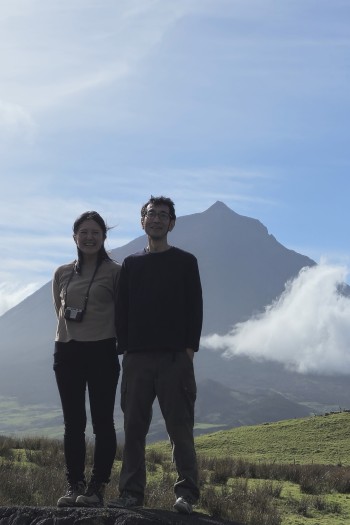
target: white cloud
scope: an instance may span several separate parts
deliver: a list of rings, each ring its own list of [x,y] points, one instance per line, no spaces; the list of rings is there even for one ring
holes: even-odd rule
[[[19,105],[0,100],[0,146],[6,145],[16,140],[21,140],[27,143],[33,143],[36,133],[36,125],[33,118],[27,110]]]
[[[206,347],[218,350],[224,350],[226,356],[245,355],[258,360],[273,360],[284,364],[286,368],[302,373],[343,374],[350,374],[350,332],[349,328],[350,310],[350,298],[338,293],[338,286],[345,281],[347,270],[343,267],[322,264],[311,268],[303,269],[295,280],[287,284],[285,291],[277,301],[268,307],[264,313],[243,323],[238,323],[231,332],[223,336],[215,334],[203,338],[202,342]]]
[[[100,103],[101,89],[112,84],[115,97],[119,81],[136,71],[140,63],[162,39],[167,30],[191,7],[184,2],[178,3],[148,0],[115,4],[108,1],[72,2],[55,0],[50,3],[40,0],[24,3],[16,1],[14,6],[8,6],[6,0],[0,20],[0,57],[2,64],[2,79],[1,84],[2,94],[14,104],[42,111],[55,106],[61,107],[65,100],[74,96],[74,114],[76,119],[77,111],[77,96],[93,90],[99,91],[98,98]],[[86,100],[81,100],[82,109],[86,110]]]
[[[317,173],[319,190],[329,164],[319,157],[333,155],[338,164],[344,163],[347,150],[343,143],[348,124],[347,70],[343,66],[348,50],[347,8],[343,1],[317,7],[288,1],[276,9],[276,2],[253,0],[132,0],[125,2],[99,0],[2,0],[0,16],[0,61],[2,65],[0,83],[0,147],[2,268],[6,275],[4,282],[17,282],[24,277],[28,283],[47,280],[51,267],[71,256],[71,224],[77,214],[86,209],[97,209],[113,226],[109,244],[113,249],[140,234],[139,207],[150,194],[164,193],[174,198],[178,216],[203,211],[217,200],[222,200],[238,213],[257,217],[288,243],[287,195],[296,203],[292,224],[303,202],[308,202],[307,214],[318,227],[304,240],[298,236],[299,243],[315,242],[315,252],[324,251],[327,237],[311,204],[320,206],[322,217],[328,207],[313,190],[311,200],[305,191],[300,195],[296,163],[305,164],[304,191],[313,173]],[[342,168],[347,181],[346,167],[331,167],[332,185]],[[345,223],[346,203],[342,206],[338,196],[332,199],[342,211],[341,225]],[[283,178],[289,167],[293,188],[285,188]],[[308,19],[313,9],[316,14],[311,25],[299,21]],[[325,142],[313,142],[319,134],[325,135]],[[275,224],[271,217],[277,208],[280,213]],[[348,194],[343,182],[341,198]],[[333,230],[327,238],[334,238],[339,234]],[[333,140],[339,150],[331,153]],[[304,140],[306,127],[311,141]]]
[[[0,283],[0,315],[1,315],[14,306],[36,291],[39,287],[38,283],[31,283],[24,285],[18,283]]]

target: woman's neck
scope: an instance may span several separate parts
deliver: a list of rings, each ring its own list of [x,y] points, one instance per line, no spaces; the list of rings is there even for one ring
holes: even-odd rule
[[[83,267],[87,268],[91,268],[96,266],[98,259],[97,255],[89,256],[84,255],[82,262]]]

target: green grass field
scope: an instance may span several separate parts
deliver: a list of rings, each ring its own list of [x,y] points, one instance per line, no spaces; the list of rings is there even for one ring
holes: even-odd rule
[[[199,465],[202,496],[197,511],[238,521],[249,525],[337,525],[350,523],[350,412],[339,412],[254,426],[241,427],[203,435],[195,439]],[[61,441],[35,437],[8,437],[1,435],[0,440],[0,505],[54,505],[64,488],[64,461]],[[171,461],[171,450],[169,442],[164,441],[148,445],[146,450],[147,468],[147,506],[171,509],[173,500],[172,487],[176,474]],[[120,449],[115,463],[112,480],[107,492],[107,497],[115,497],[121,463]],[[92,446],[90,442],[88,457],[91,466]]]
[[[239,427],[207,434],[195,438],[197,453],[218,457],[233,457],[255,462],[270,462],[308,464],[314,463],[350,466],[350,412],[340,412],[327,415],[319,415],[301,419],[294,419],[252,426]],[[169,446],[166,441],[153,444],[149,444],[149,448],[165,452]]]
[[[199,453],[209,454],[215,451],[215,456],[237,456],[252,461],[261,461],[308,464],[313,463],[350,465],[350,412],[341,412],[343,413],[332,414],[301,419],[296,419],[261,425],[235,428],[231,430],[219,432],[196,438],[196,445]]]
[[[37,405],[21,405],[16,398],[0,397],[0,435],[10,435],[23,436],[28,434],[40,436],[44,435],[50,438],[62,437],[63,429],[63,420],[61,407],[46,406],[45,404]]]
[[[198,457],[231,458],[258,464],[313,465],[319,464],[333,466],[340,465],[350,473],[350,433],[350,412],[339,412],[299,419],[287,420],[267,424],[234,428],[230,430],[220,431],[197,437],[195,441]],[[334,491],[322,495],[323,502],[317,501],[318,495],[306,495],[302,493],[298,484],[284,481],[281,496],[275,501],[282,516],[282,525],[337,525],[350,523],[350,485],[349,493],[341,494]],[[154,450],[160,453],[169,453],[170,447],[169,443],[160,442],[148,446],[148,450]],[[256,483],[256,479],[249,482]]]

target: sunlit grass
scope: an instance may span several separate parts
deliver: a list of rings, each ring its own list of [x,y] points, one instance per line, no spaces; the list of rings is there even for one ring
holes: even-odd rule
[[[243,427],[217,432],[196,438],[201,494],[201,498],[196,510],[210,515],[251,525],[329,525],[336,525],[350,523],[350,439],[348,428],[350,421],[350,413],[339,413],[323,416],[283,421],[266,425]],[[0,505],[19,505],[54,506],[65,488],[64,459],[62,441],[33,436],[15,437],[0,436]],[[171,460],[171,448],[168,440],[147,446],[146,453],[147,478],[146,507],[171,509],[174,501],[173,486],[176,476],[175,468]],[[107,488],[106,500],[116,497],[121,465],[121,448],[119,447],[113,470],[111,482]],[[88,440],[87,471],[91,468],[93,452],[93,441]]]

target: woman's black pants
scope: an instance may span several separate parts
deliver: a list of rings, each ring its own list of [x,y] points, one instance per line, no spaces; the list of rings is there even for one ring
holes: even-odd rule
[[[91,476],[91,482],[109,482],[116,451],[116,435],[114,423],[114,410],[116,390],[120,371],[120,366],[116,350],[116,339],[107,339],[102,341],[86,342],[72,341],[65,343],[55,342],[54,369],[63,411],[65,431],[64,436],[64,449],[66,464],[66,473],[68,482],[73,483],[80,481],[85,481],[85,467],[86,445],[85,434],[87,418],[86,413],[86,388],[88,391],[93,431],[95,435],[95,441],[93,465]]]

